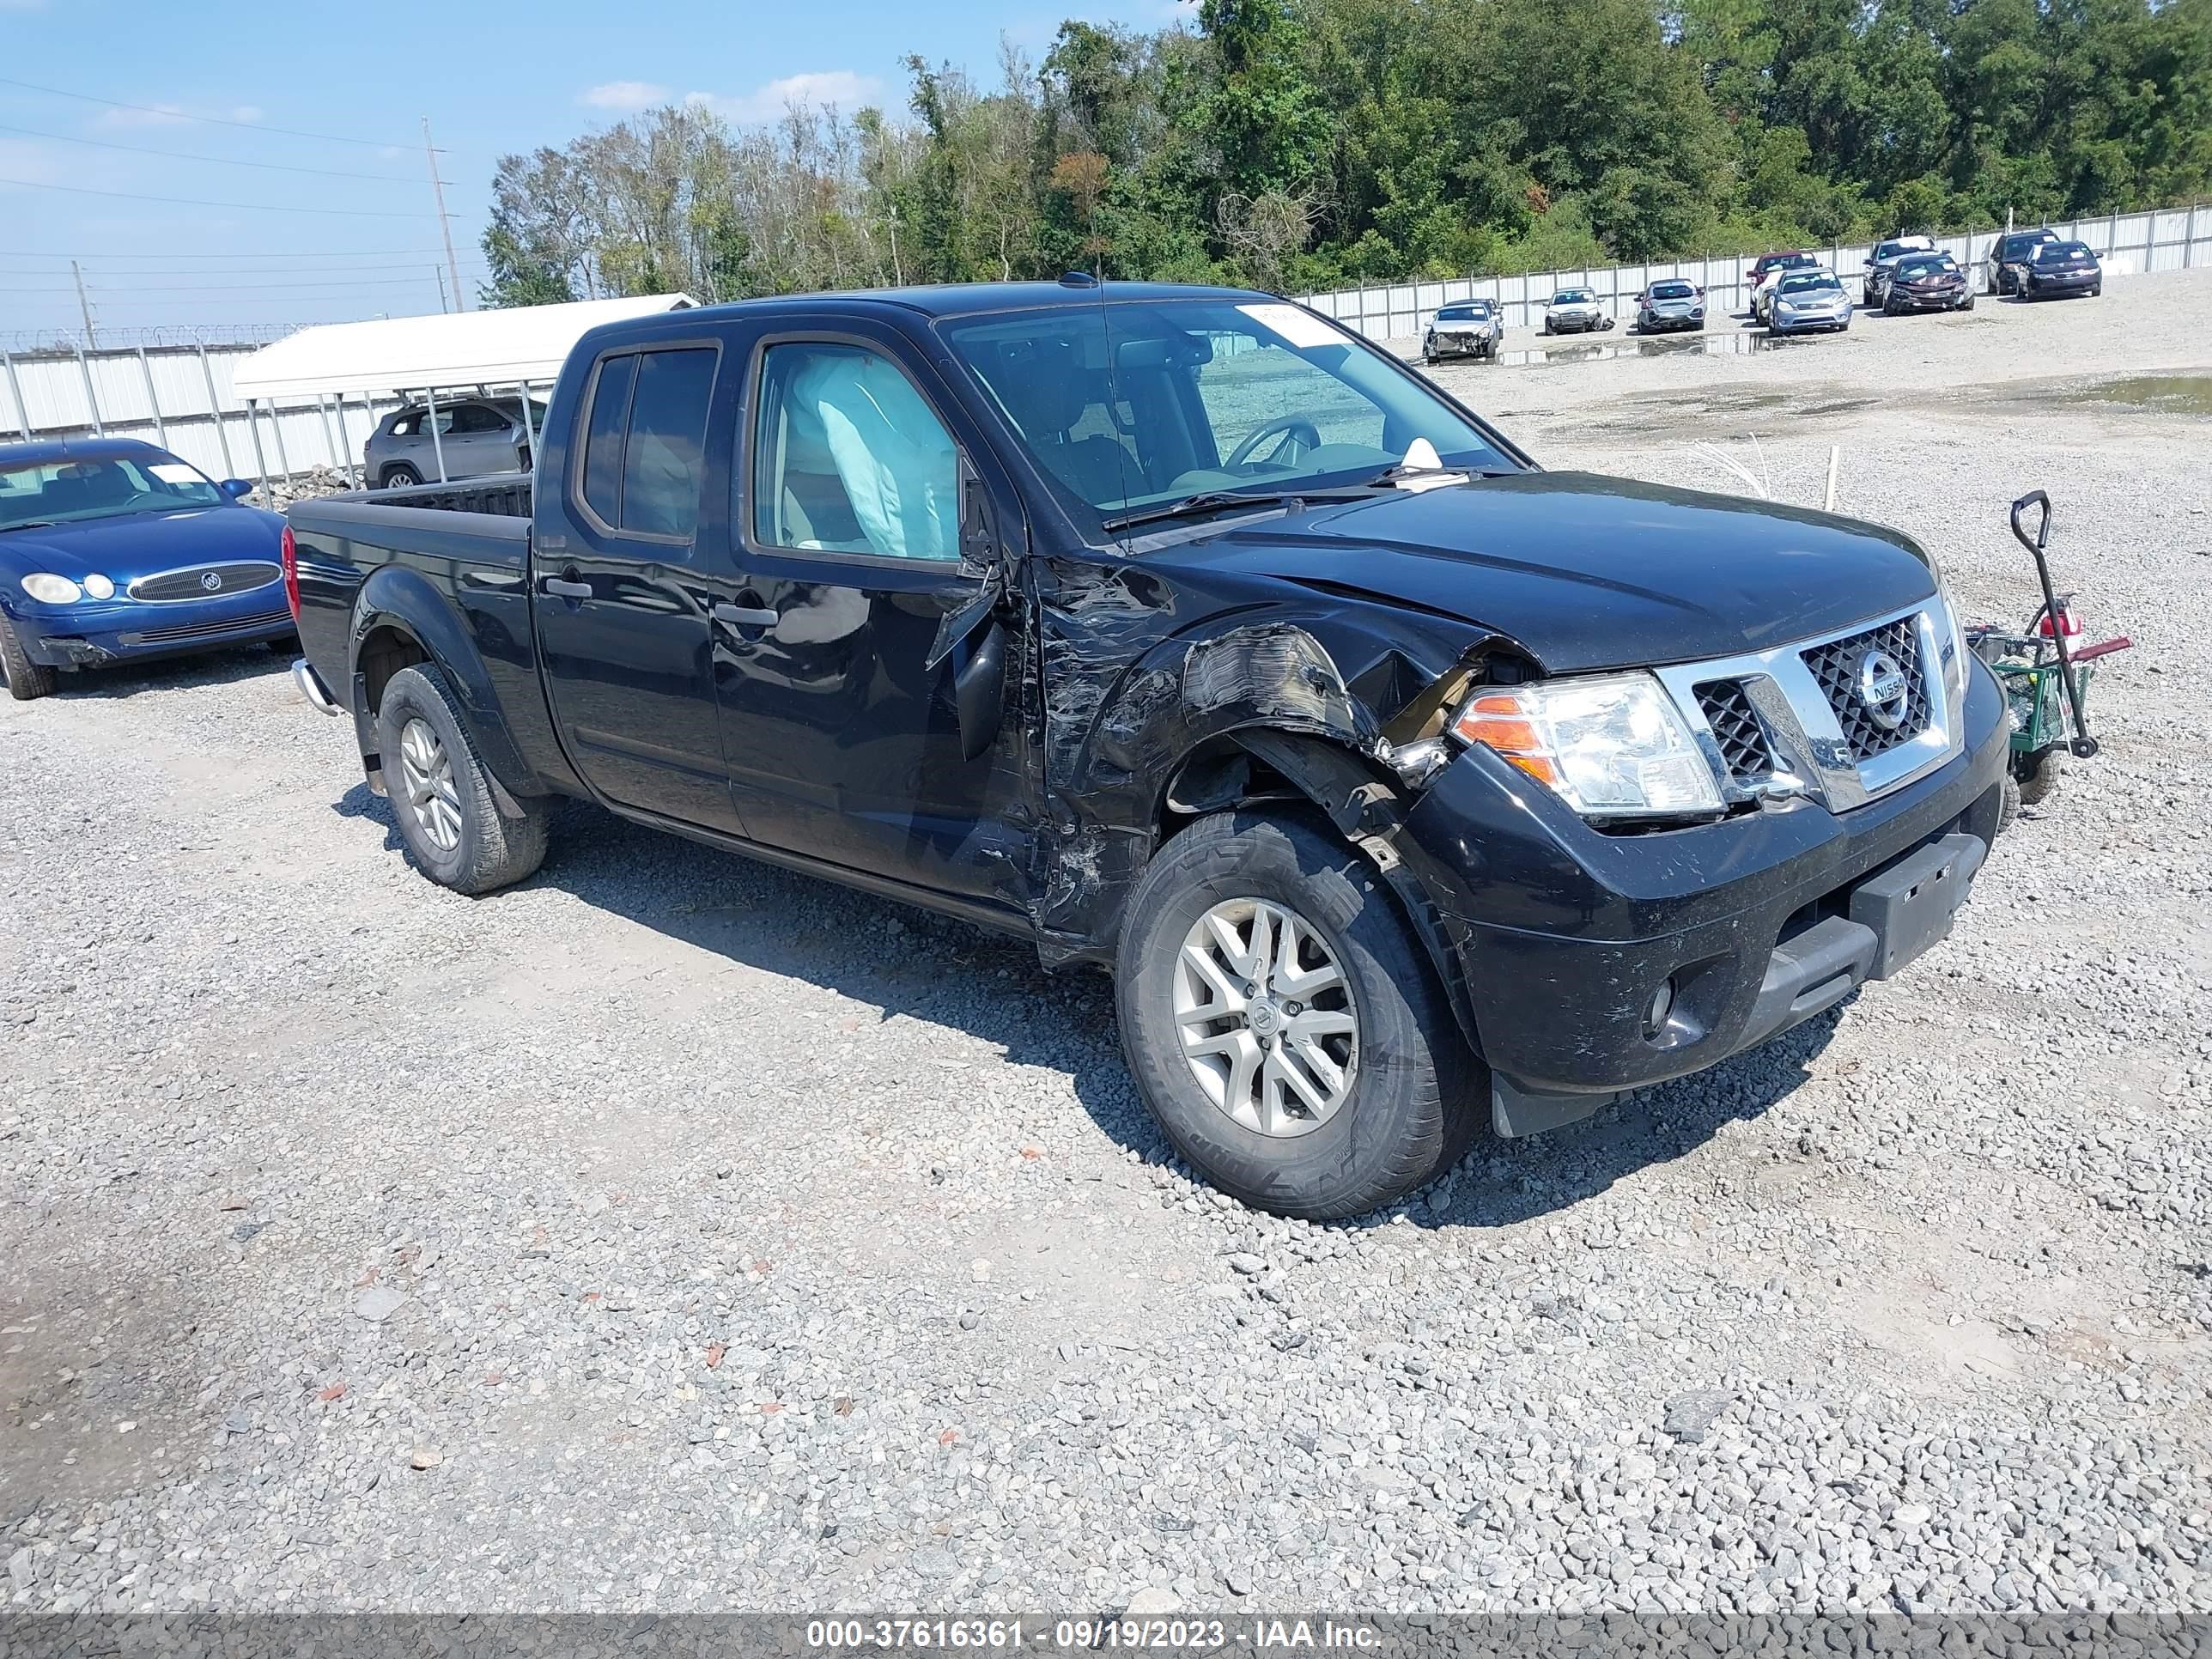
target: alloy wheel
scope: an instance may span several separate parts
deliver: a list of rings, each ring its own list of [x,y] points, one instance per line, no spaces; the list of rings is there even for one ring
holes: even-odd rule
[[[403,781],[410,807],[425,836],[440,853],[451,853],[459,847],[462,833],[462,817],[451,757],[434,729],[420,718],[414,718],[403,729],[400,745]]]
[[[1358,1016],[1350,982],[1331,948],[1310,922],[1280,902],[1237,897],[1215,904],[1193,924],[1179,952],[1174,979],[1175,1012],[1182,1048],[1192,1078],[1211,1102],[1239,1125],[1274,1139],[1301,1136],[1322,1127],[1344,1105],[1354,1085],[1358,1051]]]

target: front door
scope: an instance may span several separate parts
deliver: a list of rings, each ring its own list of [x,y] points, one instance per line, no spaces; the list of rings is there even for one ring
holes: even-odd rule
[[[895,335],[842,319],[823,323],[836,337],[796,331],[768,337],[756,351],[733,512],[732,580],[714,615],[725,755],[741,813],[752,839],[856,869],[976,897],[1011,891],[1014,837],[1006,817],[1020,788],[1020,748],[1011,707],[1019,672],[1019,648],[1008,641],[1007,714],[993,742],[972,760],[966,756],[954,687],[966,653],[927,665],[942,621],[977,597],[981,580],[960,564],[960,447],[944,416],[945,389]],[[977,445],[968,447],[978,465],[995,466]],[[1001,535],[1014,514],[1000,505]]]
[[[722,757],[710,634],[712,558],[727,542],[728,468],[708,458],[729,453],[736,398],[714,395],[719,375],[742,374],[711,333],[681,332],[665,344],[614,351],[592,366],[565,455],[550,450],[545,488],[565,478],[568,495],[561,514],[541,513],[532,551],[532,610],[551,704],[565,751],[582,777],[608,801],[702,827],[740,830]]]

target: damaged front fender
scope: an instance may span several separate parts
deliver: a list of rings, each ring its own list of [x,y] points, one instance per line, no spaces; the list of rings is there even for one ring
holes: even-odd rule
[[[1126,900],[1157,844],[1169,789],[1186,760],[1212,744],[1250,732],[1274,732],[1335,750],[1369,779],[1383,778],[1389,720],[1492,640],[1482,631],[1338,596],[1267,606],[1217,607],[1187,592],[1167,574],[1132,564],[1110,567],[1048,562],[1036,574],[1045,799],[1030,906],[1048,962],[1109,960]]]

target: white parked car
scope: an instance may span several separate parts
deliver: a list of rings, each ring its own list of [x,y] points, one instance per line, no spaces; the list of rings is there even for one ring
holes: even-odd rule
[[[1548,303],[1540,331],[1546,334],[1590,331],[1612,329],[1615,324],[1592,289],[1571,286],[1557,291]]]

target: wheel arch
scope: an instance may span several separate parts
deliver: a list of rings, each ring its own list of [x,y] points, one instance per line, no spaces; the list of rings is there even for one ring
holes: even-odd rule
[[[417,571],[387,564],[370,574],[356,604],[348,649],[352,703],[363,765],[371,790],[384,793],[383,763],[377,720],[386,688],[395,675],[410,666],[435,667],[453,691],[466,734],[483,762],[501,810],[510,817],[523,815],[520,799],[548,793],[522,758],[502,705],[484,667],[481,653],[452,604]]]
[[[1375,763],[1331,738],[1267,725],[1254,725],[1217,734],[1193,748],[1170,772],[1160,794],[1155,851],[1181,829],[1210,813],[1243,808],[1289,808],[1328,826],[1376,870],[1419,940],[1443,988],[1464,1039],[1478,1055],[1483,1053],[1473,1000],[1443,915],[1396,848],[1396,830],[1409,804],[1400,784]]]

